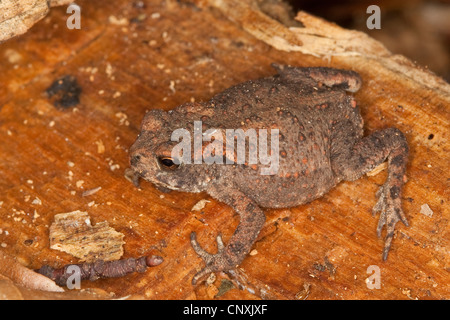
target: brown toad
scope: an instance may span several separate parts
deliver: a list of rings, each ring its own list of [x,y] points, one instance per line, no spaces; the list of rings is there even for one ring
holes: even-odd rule
[[[151,110],[144,118],[140,134],[130,150],[130,163],[137,182],[140,176],[163,190],[176,190],[190,192],[207,192],[210,196],[231,206],[240,216],[240,223],[226,246],[222,243],[221,235],[217,236],[218,254],[211,254],[202,249],[197,241],[195,232],[191,232],[191,244],[198,255],[204,259],[206,267],[194,276],[193,283],[210,272],[231,270],[240,264],[250,250],[265,221],[265,216],[262,208],[284,208],[307,203],[321,196],[341,181],[357,179],[388,159],[388,178],[377,194],[378,201],[372,211],[381,212],[377,232],[380,237],[382,229],[386,225],[385,244],[382,257],[386,259],[392,242],[395,225],[399,220],[408,225],[406,218],[402,211],[400,194],[403,185],[408,154],[408,145],[402,132],[395,128],[383,129],[363,138],[363,121],[356,102],[346,91],[355,92],[361,87],[361,79],[356,72],[321,67],[303,68],[275,65],[278,75],[238,84],[216,95],[208,103],[188,103],[169,111]],[[261,169],[269,167],[268,162],[249,163],[249,157],[257,146],[250,143],[251,134],[245,138],[245,162],[239,162],[238,152],[226,153],[226,142],[211,151],[211,145],[227,135],[226,129],[242,129],[245,133],[255,129],[258,137],[262,138],[261,129],[277,132],[276,140],[270,140],[269,154],[276,160],[268,173],[263,174]],[[180,128],[192,133],[193,139],[187,142],[190,147],[174,153],[174,148],[180,145],[180,137],[175,138],[171,135]],[[225,160],[206,164],[203,160],[208,149],[215,160]],[[231,145],[238,136],[230,136]]]

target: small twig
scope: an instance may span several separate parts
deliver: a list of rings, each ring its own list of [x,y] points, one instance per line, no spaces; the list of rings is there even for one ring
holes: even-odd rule
[[[80,271],[80,280],[87,280],[94,281],[101,278],[112,278],[121,277],[134,272],[144,272],[147,267],[153,267],[163,263],[163,257],[153,255],[151,256],[145,256],[137,259],[133,258],[110,261],[99,260],[91,263],[73,264],[66,265],[60,268],[53,268],[49,265],[45,265],[35,271],[55,281],[59,286],[65,286],[68,280],[73,274],[73,272],[67,272],[68,268],[72,266],[77,266]]]

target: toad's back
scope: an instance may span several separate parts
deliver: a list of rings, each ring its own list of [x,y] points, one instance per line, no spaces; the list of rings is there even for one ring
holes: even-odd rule
[[[353,135],[361,136],[362,120],[352,98],[346,94],[343,88],[335,87],[330,88],[300,77],[294,81],[278,76],[244,83],[233,87],[216,96],[210,101],[210,105],[216,109],[217,121],[220,127],[226,129],[241,129],[245,132],[255,129],[256,133],[261,133],[260,129],[267,129],[267,139],[263,139],[262,144],[266,143],[270,149],[272,129],[279,129],[278,137],[273,137],[272,143],[278,141],[278,149],[273,147],[269,163],[263,164],[259,153],[257,163],[248,163],[248,139],[246,146],[246,164],[231,167],[227,165],[219,168],[220,178],[233,181],[236,187],[245,191],[245,193],[263,207],[289,207],[308,202],[323,195],[339,181],[332,170],[331,158],[334,148],[333,143],[340,144],[337,140],[342,134],[335,134],[343,129],[347,131],[353,127]],[[262,145],[258,143],[258,152]]]

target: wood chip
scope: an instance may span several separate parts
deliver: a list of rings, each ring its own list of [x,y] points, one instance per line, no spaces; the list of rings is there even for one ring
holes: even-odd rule
[[[421,213],[427,216],[428,217],[432,217],[433,213],[434,213],[431,209],[428,204],[423,204],[421,207],[420,213]]]
[[[199,211],[203,209],[206,205],[206,204],[210,202],[209,200],[203,199],[199,201],[191,208],[191,211]]]
[[[310,294],[310,290],[311,286],[309,283],[304,283],[303,285],[303,289],[296,293],[295,295],[295,299],[300,300],[306,300]]]
[[[4,0],[0,2],[0,42],[24,33],[34,24],[43,18],[49,12],[49,8],[55,6],[71,3],[73,0],[23,0],[19,1],[15,0]]]
[[[42,202],[37,196],[32,202],[33,205],[42,205]]]
[[[92,262],[99,259],[107,261],[120,259],[123,254],[124,235],[111,228],[106,221],[100,222],[92,227],[88,213],[77,210],[72,212],[57,214],[54,222],[50,227],[50,248],[66,252],[78,258],[82,261]]]
[[[89,196],[94,194],[103,188],[100,186],[98,187],[84,191],[82,194],[83,197]]]
[[[94,142],[97,144],[97,151],[99,154],[103,154],[105,151],[105,147],[102,140],[101,139],[97,141]]]
[[[124,17],[118,18],[113,15],[112,15],[108,17],[108,19],[109,23],[114,25],[121,26],[127,26],[129,23],[128,19],[127,19]]]

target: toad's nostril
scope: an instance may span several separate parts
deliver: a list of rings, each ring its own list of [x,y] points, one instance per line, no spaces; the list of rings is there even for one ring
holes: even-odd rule
[[[133,166],[137,165],[140,161],[141,159],[141,155],[137,154],[137,155],[132,156],[130,162],[132,166]]]

